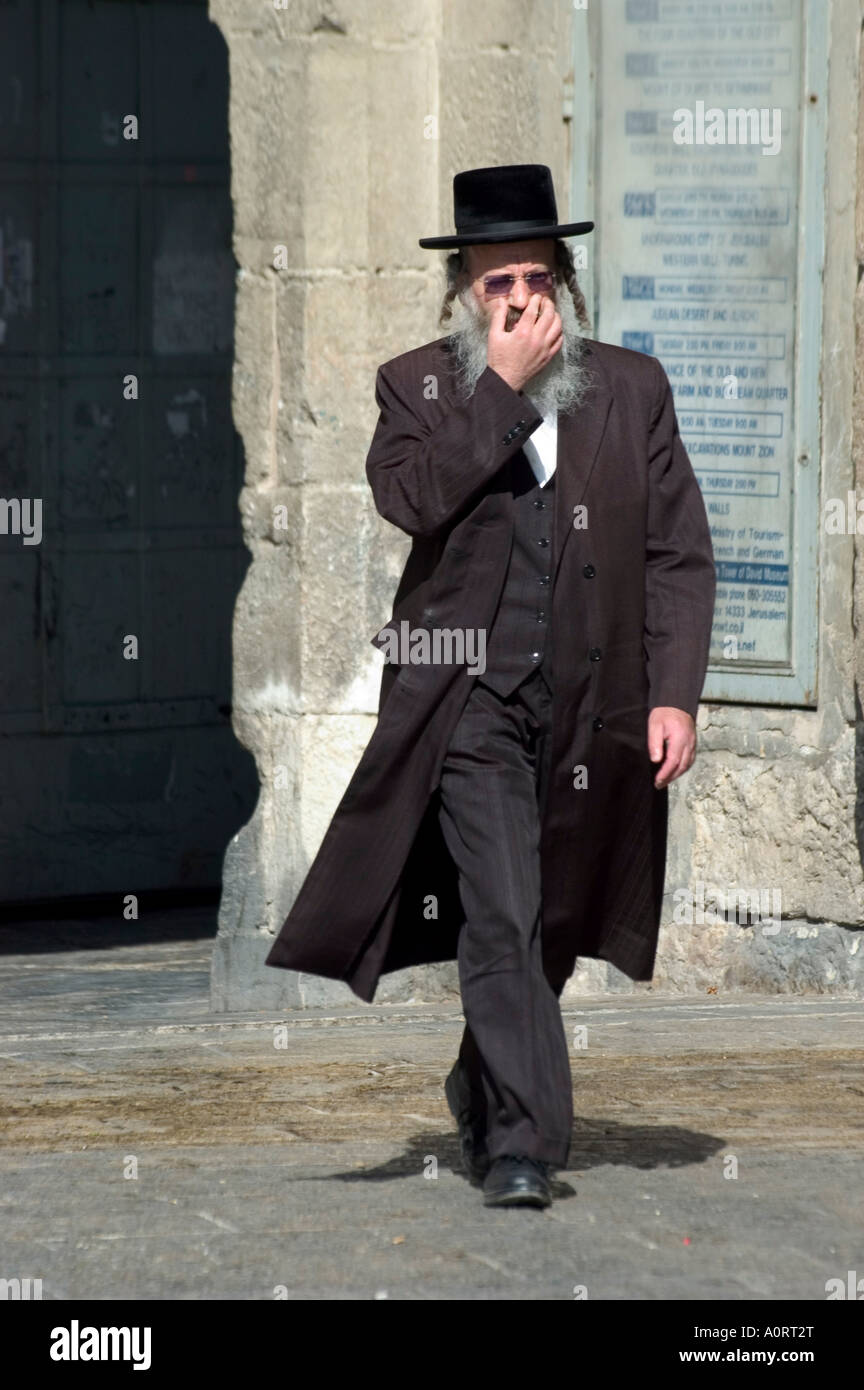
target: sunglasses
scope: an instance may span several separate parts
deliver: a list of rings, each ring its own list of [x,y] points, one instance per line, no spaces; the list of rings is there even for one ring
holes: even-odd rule
[[[518,279],[524,279],[530,293],[547,293],[552,290],[556,282],[555,273],[550,271],[529,272],[525,276],[501,275],[495,275],[484,278],[483,284],[486,296],[491,298],[509,294]]]

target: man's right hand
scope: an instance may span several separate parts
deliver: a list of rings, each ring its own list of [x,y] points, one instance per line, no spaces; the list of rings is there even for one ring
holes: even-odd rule
[[[514,390],[521,391],[527,382],[540,371],[560,349],[563,339],[562,319],[547,295],[533,294],[515,327],[508,333],[505,328],[508,306],[507,296],[501,296],[493,302],[488,339],[487,362]]]

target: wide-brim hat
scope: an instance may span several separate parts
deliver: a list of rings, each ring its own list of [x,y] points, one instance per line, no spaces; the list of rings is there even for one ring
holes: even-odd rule
[[[474,244],[493,243],[541,238],[576,236],[592,231],[595,223],[588,221],[560,224],[550,168],[542,163],[488,167],[464,171],[455,175],[453,181],[455,235],[420,238],[419,245],[427,249],[445,249]]]

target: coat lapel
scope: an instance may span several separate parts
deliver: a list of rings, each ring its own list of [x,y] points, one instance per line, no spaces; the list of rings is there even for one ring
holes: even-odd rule
[[[584,405],[574,413],[558,415],[555,500],[557,545],[554,563],[553,586],[567,541],[573,529],[574,508],[580,504],[587,488],[605,430],[612,401],[612,393],[598,360],[588,343],[588,350],[592,384]],[[512,501],[506,489],[497,488],[483,497],[481,504],[485,514],[512,518]],[[450,372],[442,392],[453,405],[459,401],[452,374],[453,369],[444,340],[442,347],[447,357]]]
[[[553,578],[554,585],[565,547],[573,530],[574,508],[582,503],[605,430],[612,399],[612,393],[598,365],[596,355],[591,353],[593,384],[585,402],[575,413],[559,414],[558,421],[556,467],[556,533],[558,537]]]

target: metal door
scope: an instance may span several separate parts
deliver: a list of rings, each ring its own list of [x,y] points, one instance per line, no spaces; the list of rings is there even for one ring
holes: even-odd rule
[[[0,658],[0,897],[14,899],[218,884],[225,843],[249,815],[256,796],[255,768],[230,731],[231,615],[246,563],[237,507],[242,460],[230,410],[234,274],[228,156],[226,50],[204,4],[8,0],[0,6],[0,596],[3,642]]]

